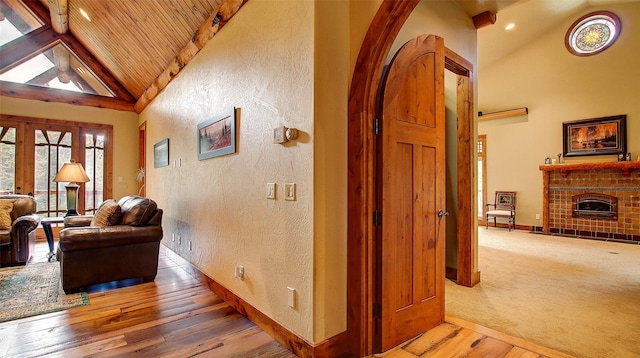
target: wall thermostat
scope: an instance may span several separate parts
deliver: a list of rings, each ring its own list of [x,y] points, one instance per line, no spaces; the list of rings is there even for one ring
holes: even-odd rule
[[[288,128],[284,126],[282,126],[274,129],[274,143],[281,144],[291,140],[295,140],[298,136],[298,130],[295,128]]]

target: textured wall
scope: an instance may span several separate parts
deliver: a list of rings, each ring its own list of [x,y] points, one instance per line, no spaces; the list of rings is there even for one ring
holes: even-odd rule
[[[586,9],[560,23],[553,29],[479,73],[479,108],[486,112],[522,107],[529,107],[529,116],[481,122],[479,126],[479,134],[487,134],[487,192],[491,202],[495,190],[513,190],[518,191],[517,224],[542,226],[542,220],[535,219],[535,214],[542,214],[542,173],[537,169],[547,156],[554,158],[562,149],[562,122],[590,118],[623,114],[627,114],[628,148],[635,158],[640,151],[640,105],[637,100],[640,89],[638,59],[640,55],[640,2],[634,2]],[[616,43],[602,53],[587,57],[577,57],[567,51],[563,42],[566,30],[579,16],[595,10],[607,10],[615,12],[622,20],[622,31]],[[597,156],[569,158],[566,162],[616,161],[616,156]]]
[[[134,112],[121,111],[80,106],[58,103],[49,103],[40,101],[20,99],[0,96],[0,112],[4,114],[81,122],[108,124],[113,126],[114,145],[113,176],[113,197],[117,199],[125,195],[136,194],[138,190],[136,178],[136,174],[138,163],[138,115]],[[122,176],[122,183],[117,179]]]
[[[152,154],[152,144],[169,137],[171,166],[153,169],[152,155],[148,157],[148,195],[156,200],[165,211],[163,223],[165,234],[164,244],[195,264],[199,269],[272,318],[312,343],[313,281],[313,130],[313,2],[301,1],[249,1],[141,115],[141,120],[147,122],[148,150]],[[201,161],[197,160],[196,129],[198,123],[234,107],[239,107],[237,153]],[[273,128],[283,125],[301,130],[299,140],[286,145],[273,144]],[[297,201],[284,201],[283,183],[297,183]],[[297,308],[287,307],[287,285],[297,289]],[[266,185],[269,181],[278,183],[277,200],[266,200]],[[236,265],[244,265],[245,281],[233,278]],[[174,161],[182,162],[174,167]]]

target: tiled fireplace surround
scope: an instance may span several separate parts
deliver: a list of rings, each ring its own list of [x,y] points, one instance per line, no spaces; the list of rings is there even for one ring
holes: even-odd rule
[[[544,165],[539,167],[543,174],[543,233],[554,234],[593,239],[611,240],[640,243],[640,162],[622,162]],[[593,192],[618,197],[618,213],[617,220],[598,218],[572,218],[572,196]]]

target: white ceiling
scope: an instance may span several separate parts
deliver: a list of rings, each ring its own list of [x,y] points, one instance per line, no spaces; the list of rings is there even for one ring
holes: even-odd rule
[[[515,51],[520,47],[530,42],[540,35],[564,22],[570,23],[585,14],[585,9],[595,6],[603,6],[627,2],[636,2],[640,0],[521,0],[512,5],[508,5],[498,12],[495,25],[485,27],[478,30],[478,68],[489,65],[497,59]],[[516,29],[509,31],[505,31],[505,26],[510,23],[516,23]]]

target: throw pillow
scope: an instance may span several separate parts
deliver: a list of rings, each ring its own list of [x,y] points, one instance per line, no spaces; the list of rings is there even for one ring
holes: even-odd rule
[[[10,230],[12,222],[10,214],[13,209],[13,201],[7,200],[0,200],[0,230]]]
[[[117,225],[119,224],[121,216],[121,209],[117,202],[112,199],[108,199],[103,202],[98,209],[91,222],[91,226],[96,226],[103,227]]]
[[[140,197],[133,197],[133,196],[126,199],[127,200],[121,199],[120,204],[122,207],[122,225],[144,226],[150,219],[157,209],[157,204],[151,199]]]

